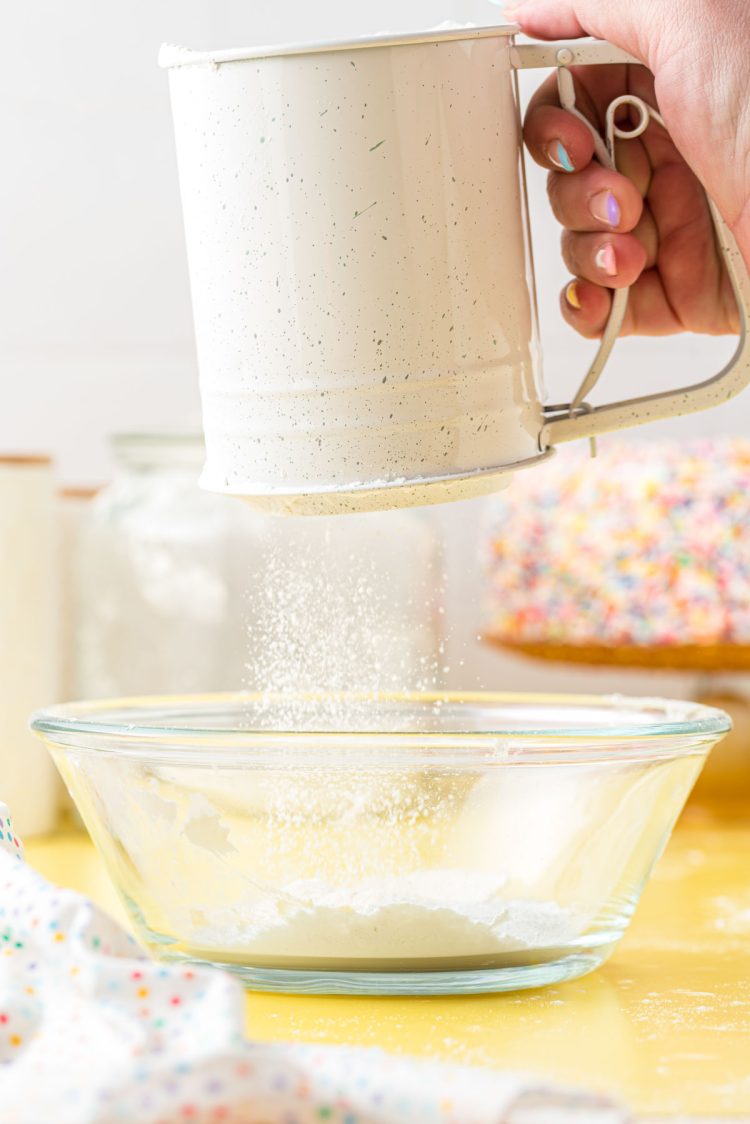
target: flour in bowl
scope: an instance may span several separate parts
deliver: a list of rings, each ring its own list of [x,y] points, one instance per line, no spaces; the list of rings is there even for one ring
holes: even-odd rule
[[[219,940],[228,960],[238,952],[260,966],[293,959],[297,967],[326,962],[330,966],[382,967],[385,962],[409,963],[412,967],[446,965],[473,958],[494,959],[509,953],[532,953],[542,950],[558,950],[578,935],[581,927],[574,915],[553,902],[502,897],[503,881],[497,874],[455,869],[432,869],[399,876],[364,879],[358,886],[334,887],[319,877],[297,881],[257,900],[252,906],[212,913],[210,925],[193,928],[192,941],[214,949]]]

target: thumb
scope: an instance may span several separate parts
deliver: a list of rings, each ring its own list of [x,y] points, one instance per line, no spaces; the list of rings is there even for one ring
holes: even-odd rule
[[[539,39],[573,38],[588,35],[607,40],[631,54],[652,69],[659,39],[660,5],[649,0],[527,0],[508,0],[504,8],[506,18],[518,23],[526,34]]]

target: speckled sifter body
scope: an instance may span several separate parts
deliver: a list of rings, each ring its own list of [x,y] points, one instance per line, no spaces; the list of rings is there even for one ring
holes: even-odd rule
[[[614,61],[626,57],[607,44],[515,46],[511,28],[497,26],[298,47],[200,53],[163,47],[161,61],[169,70],[199,361],[207,454],[202,483],[208,489],[245,496],[268,509],[307,513],[361,510],[456,499],[496,490],[514,469],[545,458],[555,442],[710,405],[741,389],[750,370],[742,345],[730,389],[723,374],[697,404],[695,390],[600,408],[544,408],[526,208],[515,70],[519,67]],[[748,279],[733,244],[726,245],[742,286]],[[623,307],[613,310],[612,339],[618,330]]]

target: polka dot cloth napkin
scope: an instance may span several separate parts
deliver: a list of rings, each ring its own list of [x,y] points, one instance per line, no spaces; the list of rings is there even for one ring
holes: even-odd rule
[[[0,804],[0,1118],[4,1124],[319,1124],[491,1124],[522,1119],[529,1124],[543,1111],[545,1124],[618,1124],[628,1118],[616,1105],[596,1097],[540,1087],[534,1079],[390,1056],[379,1051],[353,1048],[251,1043],[243,1038],[243,993],[238,981],[217,969],[157,964],[145,958],[130,936],[78,894],[50,886],[25,864],[6,809]]]

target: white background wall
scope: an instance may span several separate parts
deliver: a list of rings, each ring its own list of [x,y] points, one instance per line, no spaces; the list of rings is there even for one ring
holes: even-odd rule
[[[119,5],[98,0],[31,0],[6,7],[3,23],[3,64],[0,68],[3,170],[0,180],[1,259],[0,264],[0,451],[51,451],[57,459],[62,480],[68,484],[98,483],[108,478],[107,434],[126,429],[199,428],[199,411],[190,308],[166,78],[156,67],[157,46],[165,40],[198,47],[217,47],[419,28],[450,19],[485,23],[498,17],[488,0],[386,0],[370,5],[344,0],[164,0],[135,0]],[[483,650],[474,640],[481,621],[481,586],[475,558],[479,504],[463,504],[439,512],[449,559],[449,609],[455,682],[502,687],[589,686],[592,677],[534,668]],[[567,279],[558,254],[558,230],[545,205],[543,174],[531,176],[534,236],[548,386],[552,400],[564,400],[582,373],[592,346],[575,338],[557,312],[557,292]],[[731,351],[728,341],[683,338],[669,341],[624,341],[598,395],[619,397],[702,378]],[[743,399],[707,414],[649,429],[649,436],[748,431],[750,392]],[[525,93],[534,87],[536,76],[524,75]],[[623,684],[600,673],[602,687]]]

